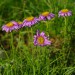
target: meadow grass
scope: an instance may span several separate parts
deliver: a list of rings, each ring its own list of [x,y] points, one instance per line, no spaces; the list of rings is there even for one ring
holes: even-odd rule
[[[0,0],[0,75],[75,75],[75,47],[74,49],[75,43],[75,33],[74,29],[75,25],[74,20],[75,22],[75,1],[73,0]],[[46,21],[42,21],[29,28],[27,27],[25,27],[21,29],[16,31],[12,31],[11,33],[7,33],[3,31],[2,30],[2,25],[12,20],[18,21],[22,21],[27,17],[31,16],[35,16],[38,17],[43,11],[47,11],[52,12],[55,14],[55,18],[54,18],[51,20]],[[34,46],[33,41],[33,37],[36,33],[37,30],[40,30],[41,33],[43,31],[48,35],[51,41],[52,38],[53,42],[50,46],[42,46],[44,47],[38,46]],[[67,16],[67,21],[65,22],[64,18],[60,17],[59,19],[58,14],[58,12],[62,9],[63,9],[66,8],[72,11],[72,16],[68,17]],[[68,31],[66,34],[67,35],[66,38],[65,44],[63,43],[64,39],[65,31],[63,31],[65,24],[67,25],[67,29]]]

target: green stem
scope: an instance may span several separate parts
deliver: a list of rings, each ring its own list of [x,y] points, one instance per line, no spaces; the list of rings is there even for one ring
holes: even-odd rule
[[[66,33],[67,22],[67,18],[65,16],[65,36],[67,32]]]
[[[11,49],[13,49],[13,33],[11,31]]]
[[[47,35],[50,33],[48,33],[50,29],[49,30],[50,26],[49,28],[49,24],[50,23],[46,22],[46,29]]]
[[[67,19],[68,18],[64,17],[65,22],[64,29],[64,44],[65,44],[67,37],[66,38],[67,34]]]
[[[65,56],[66,58],[66,49],[68,49],[64,46],[66,46],[66,42],[68,42],[66,40],[67,36],[66,38],[67,34],[67,19],[68,18],[64,17],[64,24],[63,29],[64,35],[63,33],[64,37],[63,40],[64,38],[64,40],[62,48],[62,52],[61,50],[63,57],[64,62],[66,60]],[[66,65],[65,64],[65,66],[66,66]]]
[[[18,48],[20,48],[20,40],[22,36],[21,35],[21,31],[19,31],[19,35],[18,46],[17,44]]]
[[[31,26],[31,33],[33,39],[33,30]]]
[[[47,31],[49,27],[48,26],[48,22],[46,22],[46,31]]]
[[[33,65],[33,75],[37,75],[35,73],[35,67]]]
[[[11,52],[14,59],[14,49],[13,38],[13,33],[11,31],[11,49],[12,51]]]

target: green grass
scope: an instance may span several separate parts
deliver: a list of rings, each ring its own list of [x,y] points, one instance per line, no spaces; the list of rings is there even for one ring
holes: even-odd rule
[[[0,75],[75,75],[75,47],[74,49],[75,43],[75,30],[74,32],[75,24],[75,1],[73,0],[0,0]],[[10,33],[5,33],[7,32],[2,31],[1,26],[2,28],[2,25],[12,20],[18,21],[22,21],[27,17],[31,16],[35,16],[38,17],[43,11],[47,11],[52,12],[56,15],[54,19],[50,20],[51,21],[40,22],[32,27],[32,32],[30,28],[25,27],[17,31],[14,31]],[[37,29],[41,31],[41,32],[44,31],[47,36],[48,34],[50,39],[54,39],[54,43],[52,45],[48,46],[41,47],[39,46],[34,46],[33,41],[33,35],[35,35]],[[67,39],[65,42],[65,44],[63,44],[65,32],[61,30],[65,29],[65,23],[64,18],[58,18],[58,13],[62,8],[67,8],[73,12],[72,16],[68,17],[67,18],[67,28],[68,32],[66,37]],[[48,25],[48,29],[47,27]]]

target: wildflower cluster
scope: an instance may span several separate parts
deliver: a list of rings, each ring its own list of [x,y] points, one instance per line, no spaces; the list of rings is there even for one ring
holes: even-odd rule
[[[40,14],[38,18],[36,17],[30,16],[32,17],[27,17],[26,20],[25,18],[23,22],[10,21],[10,22],[2,26],[2,30],[7,32],[11,32],[13,30],[17,30],[24,27],[30,27],[41,21],[51,20],[51,19],[55,17],[55,14],[48,12],[42,12],[44,13]],[[45,46],[46,45],[50,45],[51,44],[51,40],[50,42],[48,38],[43,31],[42,33],[41,31],[41,34],[38,30],[36,33],[36,35],[34,35],[34,45]],[[64,10],[59,11],[58,15],[59,17],[62,16],[60,17],[71,16],[72,14],[72,12],[67,9],[62,9]]]

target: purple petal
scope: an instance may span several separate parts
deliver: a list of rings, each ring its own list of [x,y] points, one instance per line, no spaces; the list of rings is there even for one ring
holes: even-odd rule
[[[40,36],[45,36],[45,34],[46,33],[42,32],[41,31]]]

